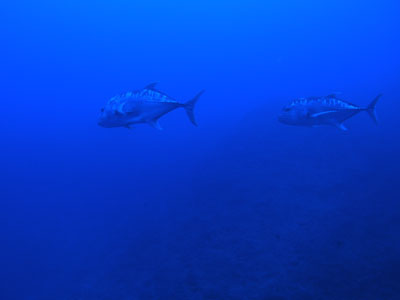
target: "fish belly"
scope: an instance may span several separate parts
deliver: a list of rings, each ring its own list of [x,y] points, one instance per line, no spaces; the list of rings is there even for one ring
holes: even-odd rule
[[[334,113],[329,114],[325,115],[322,115],[315,120],[317,124],[316,125],[320,124],[331,125],[335,125],[343,123],[343,122],[351,117],[355,114],[359,112],[358,111],[350,110],[341,110]]]
[[[176,108],[177,108],[177,105],[173,105],[169,103],[144,103],[140,108],[140,114],[134,118],[133,119],[132,121],[136,121],[138,123],[146,123],[157,119],[171,111]]]

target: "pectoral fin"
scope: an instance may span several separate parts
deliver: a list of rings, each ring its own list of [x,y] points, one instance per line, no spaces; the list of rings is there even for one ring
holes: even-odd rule
[[[310,116],[311,118],[315,118],[320,116],[332,114],[337,112],[336,110],[333,110],[329,111],[325,111],[311,114]]]
[[[139,116],[141,113],[141,111],[140,111],[136,109],[136,110],[129,111],[126,113],[129,118],[130,116],[130,118]]]
[[[140,109],[137,105],[137,103],[133,102],[128,102],[124,104],[123,105],[119,110],[123,113],[129,116],[130,117],[132,117],[140,115],[141,111]]]

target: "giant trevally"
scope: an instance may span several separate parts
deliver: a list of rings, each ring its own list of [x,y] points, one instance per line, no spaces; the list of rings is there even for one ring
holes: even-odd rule
[[[299,126],[305,126],[314,127],[322,125],[327,125],[334,126],[342,130],[348,130],[342,123],[362,111],[366,111],[377,125],[377,121],[375,107],[379,99],[383,95],[379,95],[366,107],[361,107],[346,101],[338,98],[336,95],[332,94],[324,97],[313,97],[296,99],[288,105],[284,107],[279,117],[279,121],[285,124]]]
[[[194,108],[197,101],[204,91],[199,92],[194,98],[185,103],[179,102],[155,88],[156,83],[153,83],[139,90],[125,93],[111,98],[108,102],[102,109],[98,120],[98,124],[103,127],[111,128],[114,127],[122,127],[131,128],[134,124],[146,123],[158,129],[162,129],[158,122],[159,118],[171,111],[177,108],[184,108],[191,122],[197,127],[197,124],[194,115]]]

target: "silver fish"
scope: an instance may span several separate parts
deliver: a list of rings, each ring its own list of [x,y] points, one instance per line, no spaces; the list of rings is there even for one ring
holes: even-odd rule
[[[153,83],[140,90],[125,93],[111,98],[106,105],[102,109],[98,121],[98,125],[108,128],[117,127],[122,127],[131,128],[134,124],[146,123],[158,129],[162,129],[158,122],[159,118],[171,111],[180,107],[184,108],[191,122],[197,127],[197,124],[194,115],[194,108],[197,101],[204,91],[204,90],[199,93],[192,99],[184,104],[177,101],[155,88],[156,83]]]
[[[334,126],[342,130],[348,130],[343,124],[344,121],[363,111],[367,112],[374,122],[377,124],[377,120],[375,107],[379,99],[382,95],[378,95],[367,107],[361,107],[340,99],[335,95],[330,95],[323,97],[313,97],[296,99],[288,105],[284,107],[279,117],[279,121],[285,124],[299,126],[305,126],[314,127],[322,125],[327,125]]]

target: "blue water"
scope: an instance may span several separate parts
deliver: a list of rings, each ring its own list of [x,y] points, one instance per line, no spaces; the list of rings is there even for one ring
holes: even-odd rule
[[[157,299],[348,300],[400,300],[400,228],[399,155],[400,3],[396,1],[160,1],[39,1],[5,1],[0,12],[1,35],[0,202],[0,300]],[[98,111],[114,95],[143,87],[157,80],[159,89],[184,102],[205,88],[195,112],[199,127],[192,126],[183,109],[173,111],[161,119],[162,132],[143,124],[131,130],[124,128],[105,129],[97,126]],[[365,106],[379,93],[385,94],[377,105],[380,125],[376,127],[365,112],[347,120],[348,133],[332,127],[304,128],[280,124],[277,119],[281,108],[295,98],[327,95],[335,92],[352,103]]]

